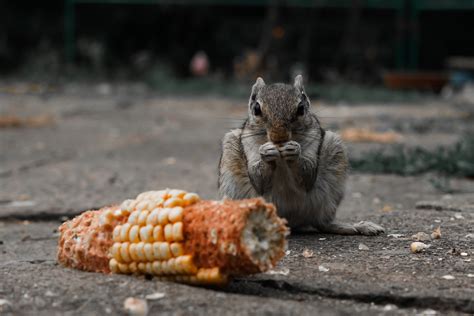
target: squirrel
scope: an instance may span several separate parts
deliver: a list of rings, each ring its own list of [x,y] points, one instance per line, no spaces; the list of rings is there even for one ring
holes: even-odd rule
[[[219,194],[222,198],[239,199],[261,197],[275,204],[278,214],[287,220],[289,226],[294,230],[312,228],[322,233],[349,235],[376,235],[384,232],[384,228],[374,223],[367,221],[351,224],[335,221],[337,208],[344,196],[345,186],[349,165],[345,146],[338,134],[323,129],[316,114],[310,111],[310,101],[304,89],[302,75],[297,75],[293,85],[279,83],[267,85],[260,76],[252,87],[248,107],[248,116],[241,128],[232,130],[225,135],[222,142],[222,151],[219,164],[218,181]]]

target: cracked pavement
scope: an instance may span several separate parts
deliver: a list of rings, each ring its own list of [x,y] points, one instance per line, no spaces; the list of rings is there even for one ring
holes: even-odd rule
[[[346,195],[337,217],[345,221],[371,220],[385,227],[388,234],[374,237],[313,234],[295,234],[290,237],[287,256],[269,273],[236,279],[225,288],[202,288],[118,275],[102,275],[62,268],[55,260],[58,227],[61,221],[85,210],[121,201],[145,190],[173,187],[196,192],[205,198],[216,198],[217,165],[220,139],[228,129],[239,126],[246,112],[246,101],[207,97],[191,98],[164,97],[148,92],[129,91],[126,87],[112,87],[112,94],[99,94],[92,85],[71,90],[66,87],[50,94],[0,94],[0,113],[28,117],[47,114],[53,120],[43,127],[0,128],[0,314],[55,315],[123,314],[123,300],[129,296],[142,298],[154,292],[165,293],[162,299],[149,301],[150,314],[181,315],[235,314],[244,315],[277,314],[310,315],[343,315],[357,313],[370,315],[457,314],[474,312],[474,193],[473,180],[457,178],[450,181],[456,193],[444,194],[431,185],[432,174],[408,177],[354,173],[349,178]],[[337,130],[349,126],[401,126],[405,142],[429,147],[454,142],[458,138],[441,121],[450,119],[458,131],[467,123],[460,110],[440,101],[430,104],[336,106],[328,104],[318,105],[323,124]],[[412,254],[409,249],[412,235],[418,232],[430,233],[441,226],[442,238],[425,242],[431,245],[424,253]],[[405,123],[415,117],[418,123],[426,119],[434,130],[420,135],[406,127]],[[365,143],[352,143],[347,145],[353,156],[380,145]]]

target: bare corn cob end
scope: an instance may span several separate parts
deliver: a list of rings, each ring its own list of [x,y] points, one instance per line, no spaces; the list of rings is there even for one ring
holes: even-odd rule
[[[234,201],[201,201],[198,195],[180,190],[146,191],[133,200],[126,200],[118,207],[109,207],[96,211],[89,211],[61,225],[58,255],[58,261],[67,266],[89,271],[129,274],[144,274],[156,276],[160,279],[193,284],[225,284],[231,276],[262,272],[274,266],[278,260],[284,256],[288,231],[283,220],[278,217],[274,206],[260,198]]]

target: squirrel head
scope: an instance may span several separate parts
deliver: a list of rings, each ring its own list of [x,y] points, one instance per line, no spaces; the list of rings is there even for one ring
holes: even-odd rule
[[[283,84],[279,83],[268,85],[259,77],[253,85],[249,101],[249,116],[248,123],[249,127],[255,129],[266,130],[267,135],[269,140],[276,144],[290,141],[293,131],[299,131],[304,130],[309,120],[308,115],[310,106],[310,102],[304,90],[302,76],[298,75],[295,80],[293,85]]]

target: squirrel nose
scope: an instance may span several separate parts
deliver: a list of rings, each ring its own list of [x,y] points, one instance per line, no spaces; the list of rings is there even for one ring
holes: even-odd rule
[[[289,141],[291,137],[291,132],[285,129],[274,129],[269,131],[267,137],[268,135],[269,140],[274,143],[277,144],[283,143]]]

